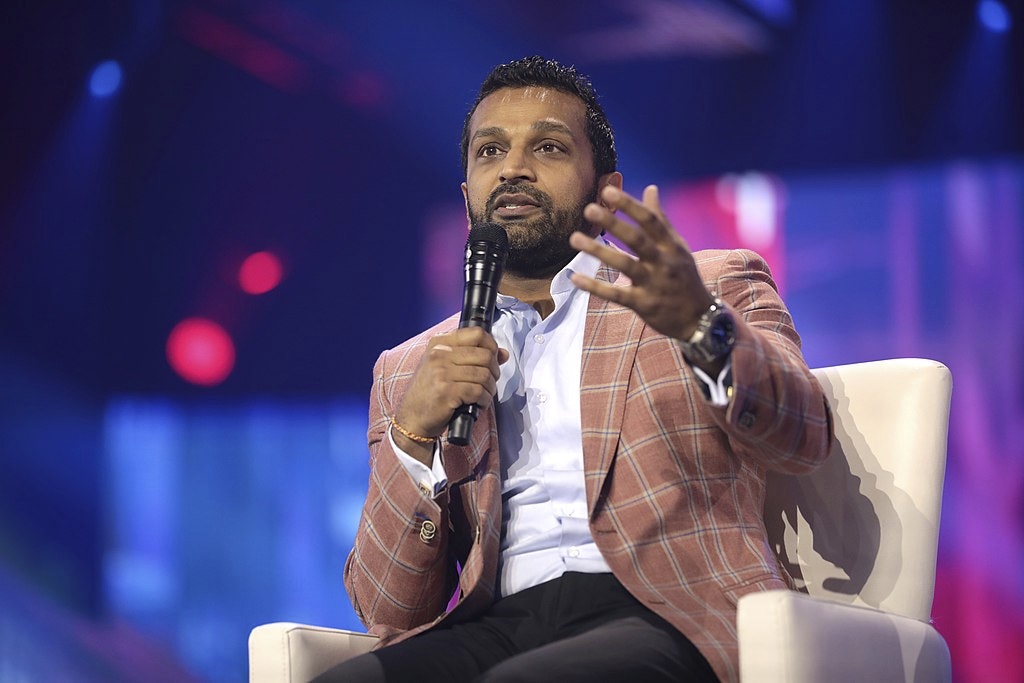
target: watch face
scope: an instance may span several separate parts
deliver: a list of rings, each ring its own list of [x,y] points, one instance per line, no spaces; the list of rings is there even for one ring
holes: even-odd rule
[[[713,353],[720,355],[726,353],[733,345],[735,341],[735,325],[730,314],[725,312],[715,317],[710,326],[707,335],[709,346]]]
[[[735,343],[735,322],[730,312],[725,308],[721,301],[716,299],[714,305],[702,316],[697,330],[689,342],[683,343],[683,354],[691,361],[695,359],[705,362],[715,362],[728,355]]]

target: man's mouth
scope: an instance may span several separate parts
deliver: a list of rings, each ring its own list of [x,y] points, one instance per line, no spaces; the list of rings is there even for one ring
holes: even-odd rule
[[[515,218],[525,216],[540,210],[539,203],[528,195],[521,193],[505,194],[499,196],[492,204],[493,208],[492,213],[498,217],[511,218]]]

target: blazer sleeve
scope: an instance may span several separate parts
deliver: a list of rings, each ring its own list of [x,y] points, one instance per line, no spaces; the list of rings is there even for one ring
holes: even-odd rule
[[[800,351],[801,342],[790,314],[779,295],[766,263],[757,253],[747,250],[734,250],[729,252],[716,276],[707,284],[735,312],[737,341],[732,353],[732,396],[725,409],[713,411],[728,436],[734,452],[741,457],[752,459],[767,469],[798,473],[810,471],[828,456],[833,438],[831,413],[819,383],[810,371]]]
[[[454,564],[449,560],[446,492],[435,499],[419,489],[392,449],[387,433],[397,393],[413,373],[399,373],[399,366],[415,366],[409,362],[409,349],[396,349],[382,354],[374,366],[374,381],[370,396],[368,439],[370,455],[370,474],[368,490],[353,548],[347,559],[344,575],[346,589],[357,614],[371,632],[384,637],[433,621],[443,614],[456,580]]]

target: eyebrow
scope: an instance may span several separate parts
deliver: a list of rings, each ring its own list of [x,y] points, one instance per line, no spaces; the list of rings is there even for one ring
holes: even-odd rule
[[[531,128],[537,132],[560,132],[566,134],[572,138],[574,138],[573,132],[568,126],[563,123],[547,120],[543,120],[534,123]]]
[[[531,128],[534,132],[549,133],[562,133],[568,135],[570,138],[575,139],[573,132],[569,126],[559,122],[547,120],[541,120],[532,124]],[[507,133],[506,129],[498,126],[481,128],[473,135],[472,140],[474,141],[480,138],[493,137],[502,137]]]

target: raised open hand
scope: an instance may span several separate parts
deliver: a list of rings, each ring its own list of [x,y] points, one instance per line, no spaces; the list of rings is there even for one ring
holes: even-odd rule
[[[655,330],[672,338],[687,340],[696,328],[699,318],[711,305],[713,298],[704,286],[689,248],[669,223],[661,209],[657,186],[651,185],[644,189],[642,202],[613,186],[606,186],[600,193],[604,206],[596,203],[587,204],[583,216],[590,222],[616,237],[634,253],[635,257],[607,246],[580,232],[574,233],[569,240],[573,247],[593,255],[609,266],[621,271],[631,279],[631,286],[619,287],[577,274],[572,275],[574,285],[592,294],[621,304],[633,310]],[[630,218],[633,222],[626,221],[620,215]]]

